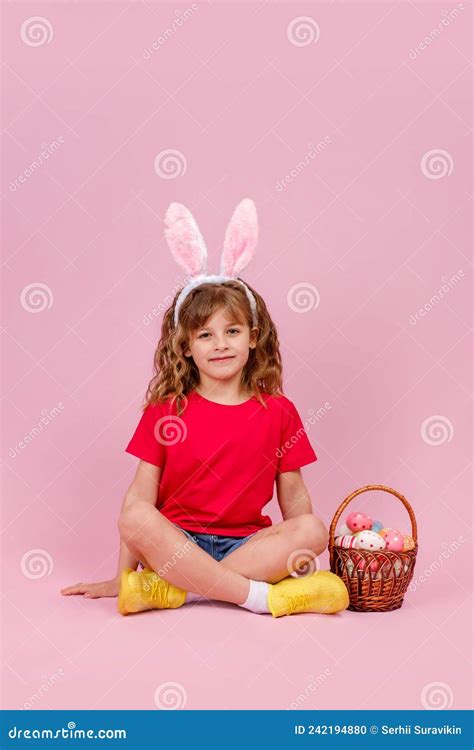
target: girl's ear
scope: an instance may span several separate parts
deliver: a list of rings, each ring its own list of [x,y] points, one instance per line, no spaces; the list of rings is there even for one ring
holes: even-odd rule
[[[238,205],[234,212],[226,230],[221,260],[221,275],[236,277],[248,264],[253,257],[258,237],[258,224],[256,208],[254,203],[250,198],[245,198]]]
[[[186,207],[180,203],[172,202],[165,213],[165,236],[171,252],[177,263],[184,269],[186,273],[195,276],[206,273],[207,259],[207,249],[194,217]]]

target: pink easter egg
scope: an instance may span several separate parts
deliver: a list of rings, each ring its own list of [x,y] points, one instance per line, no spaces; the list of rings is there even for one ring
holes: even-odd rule
[[[364,570],[368,567],[371,572],[376,573],[382,570],[382,569],[387,562],[387,557],[383,554],[379,554],[375,553],[374,556],[369,558],[369,560],[361,555],[353,552],[353,557],[355,565],[358,570]]]
[[[346,524],[349,529],[354,533],[359,531],[371,529],[373,522],[371,518],[365,514],[360,512],[351,512],[346,519]]]
[[[371,572],[376,572],[379,570],[380,564],[377,560],[372,560],[370,563],[365,559],[360,556],[357,556],[361,558],[357,562],[357,570],[364,570],[368,567]]]
[[[351,535],[344,535],[335,538],[334,542],[335,546],[346,548],[351,548],[355,547],[356,543],[356,538]]]
[[[387,559],[385,555],[381,554],[376,554],[375,557],[378,562],[381,569],[387,562]]]
[[[382,529],[379,534],[385,539],[386,545],[386,549],[393,552],[399,552],[403,550],[404,542],[404,538],[402,533],[397,530],[391,529]]]

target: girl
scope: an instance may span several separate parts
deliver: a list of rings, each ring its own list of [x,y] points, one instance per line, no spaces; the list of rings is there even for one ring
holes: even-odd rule
[[[83,594],[90,598],[118,595],[118,610],[123,614],[156,608],[175,608],[196,599],[213,599],[233,603],[256,613],[270,613],[276,617],[301,612],[335,613],[348,607],[348,593],[341,579],[328,571],[314,571],[314,559],[327,547],[328,531],[315,515],[299,468],[317,460],[294,404],[283,395],[281,358],[276,330],[262,297],[237,275],[251,259],[258,235],[255,205],[247,198],[238,205],[225,234],[220,276],[206,276],[207,251],[192,214],[181,204],[172,203],[166,214],[166,235],[172,254],[190,276],[190,282],[176,294],[172,304],[163,317],[161,337],[154,357],[155,371],[148,387],[142,417],[125,450],[140,459],[134,479],[124,499],[118,525],[121,539],[117,575],[109,581],[89,584],[80,583],[61,590],[63,594]],[[275,481],[283,522],[275,524],[261,511],[272,498]],[[304,559],[308,574],[294,578]]]

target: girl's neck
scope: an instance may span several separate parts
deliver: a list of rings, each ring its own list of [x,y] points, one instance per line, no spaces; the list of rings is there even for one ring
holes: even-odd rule
[[[227,405],[237,405],[243,403],[251,398],[251,393],[244,391],[237,391],[232,388],[223,388],[222,385],[207,387],[203,387],[202,383],[198,383],[195,388],[195,390],[199,395],[208,400]]]

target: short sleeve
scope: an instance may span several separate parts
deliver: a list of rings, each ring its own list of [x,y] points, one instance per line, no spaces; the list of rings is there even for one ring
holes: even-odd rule
[[[277,472],[281,473],[294,470],[317,460],[317,457],[312,447],[298,412],[294,404],[287,398],[282,406],[282,417],[280,443],[277,453],[278,461],[277,468]]]
[[[164,440],[159,438],[162,432],[160,428],[162,416],[162,409],[157,405],[148,405],[146,409],[143,413],[134,433],[125,450],[127,452],[147,462],[160,467],[164,466],[166,459],[166,446]]]

